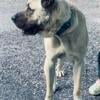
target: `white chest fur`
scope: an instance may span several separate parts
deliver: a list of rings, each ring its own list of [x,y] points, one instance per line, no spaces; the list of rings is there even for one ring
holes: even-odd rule
[[[54,56],[55,55],[64,53],[64,47],[60,39],[56,37],[47,37],[49,38],[44,38],[44,42],[45,50],[47,56]]]

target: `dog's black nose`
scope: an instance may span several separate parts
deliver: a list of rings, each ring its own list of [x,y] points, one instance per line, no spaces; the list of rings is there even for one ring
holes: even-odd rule
[[[15,22],[16,20],[16,16],[15,15],[10,18]]]

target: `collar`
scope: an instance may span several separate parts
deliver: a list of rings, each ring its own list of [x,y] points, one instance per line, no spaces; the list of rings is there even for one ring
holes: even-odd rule
[[[65,31],[71,27],[72,20],[72,16],[71,16],[68,21],[65,21],[58,31],[57,30],[56,35],[61,36]],[[71,15],[72,15],[72,14],[71,13]]]

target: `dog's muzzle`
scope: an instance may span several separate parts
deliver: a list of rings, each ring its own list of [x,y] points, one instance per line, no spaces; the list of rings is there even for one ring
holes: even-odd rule
[[[32,22],[27,22],[27,19],[23,17],[19,17],[17,13],[16,15],[15,15],[11,18],[12,20],[18,28],[22,30],[24,35],[36,35],[34,34],[38,33],[43,30],[43,25],[41,24],[38,25],[36,22],[30,21]]]
[[[43,30],[43,26],[42,25],[32,24],[34,25],[29,25],[31,26],[23,30],[24,35],[34,35],[38,33]]]
[[[12,20],[18,28],[23,29],[25,28],[25,25],[27,21],[27,18],[23,16],[26,16],[22,13],[18,13],[16,14],[13,16],[12,16],[11,20],[12,18]]]

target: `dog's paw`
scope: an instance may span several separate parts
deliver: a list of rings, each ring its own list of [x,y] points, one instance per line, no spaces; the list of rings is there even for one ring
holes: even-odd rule
[[[63,77],[64,75],[64,71],[62,70],[60,71],[56,71],[56,76],[59,77]]]

